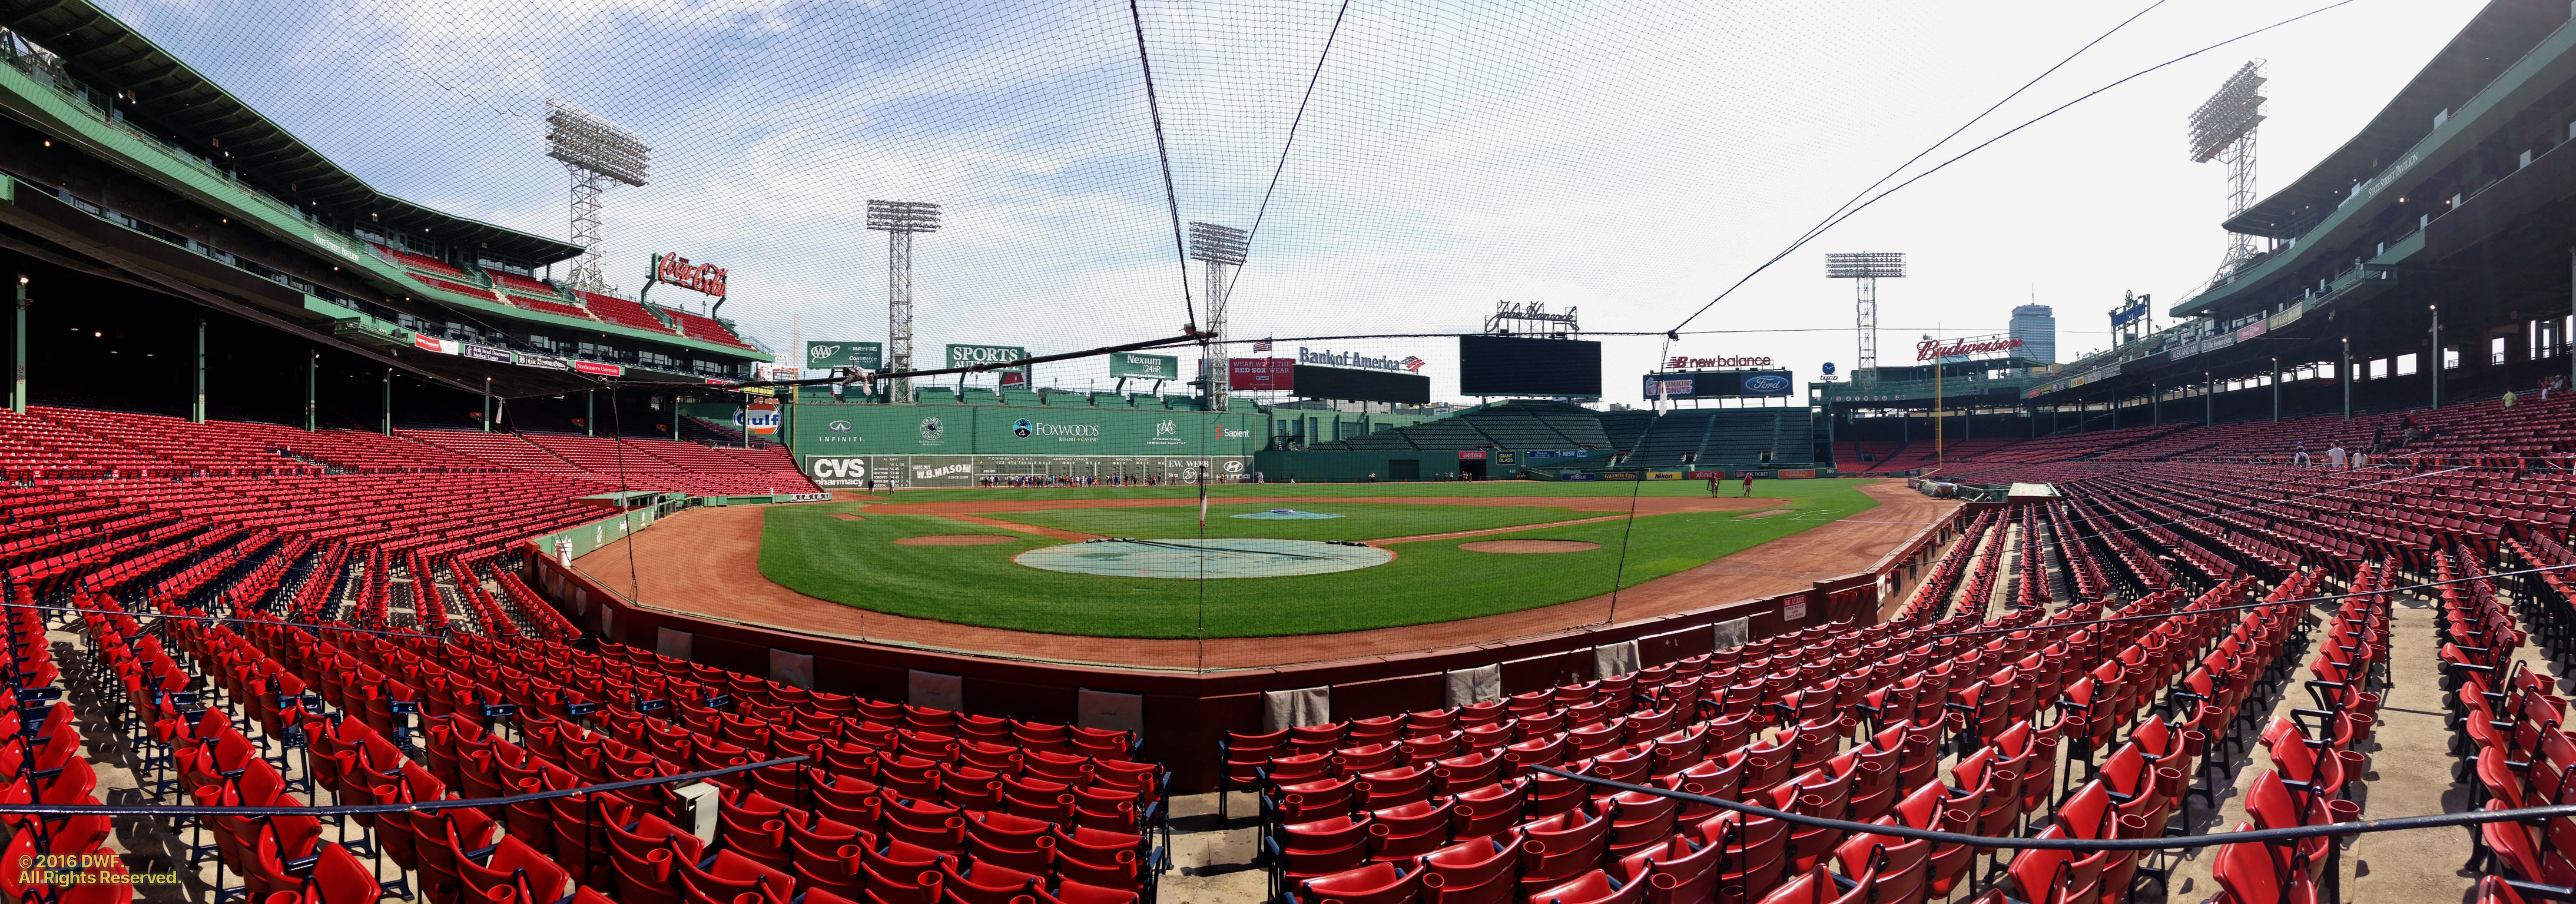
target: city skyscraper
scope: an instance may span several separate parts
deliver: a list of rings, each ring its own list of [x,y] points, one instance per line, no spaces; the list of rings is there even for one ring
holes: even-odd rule
[[[2017,356],[2045,363],[2057,362],[2055,350],[2056,327],[2052,307],[2038,304],[2026,304],[2013,308],[2009,324],[2009,337],[2023,341]]]

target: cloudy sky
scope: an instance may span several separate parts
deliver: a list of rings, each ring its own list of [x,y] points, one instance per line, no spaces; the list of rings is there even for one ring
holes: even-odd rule
[[[2152,9],[1926,159],[1927,166],[2124,75],[2333,0],[2130,0],[2126,2],[1350,2],[1283,167],[1280,154],[1341,3],[1143,0],[1141,15],[1181,219],[1259,229],[1231,301],[1233,337],[1474,332],[1498,300],[1576,307],[1590,331],[1668,331],[1878,177],[2143,6]],[[634,128],[656,148],[652,184],[610,193],[606,229],[612,281],[631,292],[650,252],[672,251],[732,269],[727,315],[780,351],[797,339],[881,340],[885,331],[885,240],[861,227],[867,198],[937,201],[946,226],[916,246],[917,343],[933,356],[944,342],[1016,343],[1040,354],[1171,335],[1188,319],[1135,33],[1125,2],[858,3],[787,0],[105,0],[106,7],[382,190],[452,212],[547,235],[567,235],[567,174],[540,153],[545,100],[558,97]],[[1804,378],[1854,359],[1850,285],[1821,277],[1825,250],[1904,250],[1913,273],[1881,288],[1882,360],[1909,359],[1915,337],[2000,332],[2011,307],[2034,299],[2057,308],[2062,361],[2103,345],[2106,314],[2126,290],[2154,295],[2160,313],[2204,282],[2222,253],[2223,171],[2185,157],[2183,118],[2242,62],[2268,60],[2259,184],[2283,186],[2352,134],[2483,4],[2466,0],[2358,0],[2158,71],[2011,136],[1851,218],[1690,322],[1669,354],[1774,356]],[[1368,339],[1294,344],[1428,360],[1436,398],[1455,393],[1453,340]],[[1665,340],[1607,337],[1609,398],[1630,401]],[[1077,386],[1106,375],[1087,362],[1040,375]]]

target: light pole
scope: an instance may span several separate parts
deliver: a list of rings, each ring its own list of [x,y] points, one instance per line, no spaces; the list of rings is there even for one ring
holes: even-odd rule
[[[1852,376],[1857,384],[1874,385],[1876,370],[1876,336],[1877,320],[1876,281],[1880,278],[1901,278],[1905,276],[1905,254],[1901,252],[1827,253],[1827,278],[1855,279],[1856,294],[1857,364]]]
[[[1189,256],[1206,264],[1207,279],[1205,315],[1202,319],[1205,331],[1201,341],[1202,391],[1208,410],[1221,411],[1227,407],[1230,370],[1222,340],[1226,328],[1227,304],[1234,275],[1247,258],[1249,234],[1242,230],[1203,222],[1191,222]]]
[[[889,330],[885,370],[901,375],[914,369],[913,350],[912,236],[917,233],[935,232],[940,226],[940,209],[937,203],[869,200],[866,211],[866,229],[889,233]],[[899,376],[887,381],[889,404],[908,404],[911,400],[911,379]]]

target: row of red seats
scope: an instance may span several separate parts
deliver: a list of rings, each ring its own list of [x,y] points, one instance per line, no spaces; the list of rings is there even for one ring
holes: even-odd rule
[[[1821,887],[1839,897],[1846,881],[1881,900],[1901,901],[1946,895],[1965,872],[1968,851],[1928,855],[1923,844],[1903,849],[1893,838],[1846,839],[1832,830],[1787,830],[1774,821],[1675,811],[1670,799],[1627,793],[1612,795],[1542,776],[1506,776],[1514,794],[1487,792],[1478,803],[1552,801],[1551,812],[1496,836],[1471,838],[1421,853],[1393,840],[1441,829],[1421,801],[1354,819],[1348,816],[1285,827],[1291,841],[1276,849],[1301,896],[1352,901],[1400,900],[1428,885],[1445,901],[1496,901],[1516,890],[1536,901],[1697,900],[1715,890],[1722,900],[1803,900]],[[1709,753],[1706,760],[1652,780],[1656,784],[1826,816],[1936,827],[1953,811],[1939,804],[1973,794],[1969,808],[2000,830],[2049,797],[2048,788],[2021,781],[2014,767],[2054,748],[2057,730],[2040,730],[2027,716],[2002,724],[2045,685],[2036,670],[2067,655],[2063,647],[2029,657],[2034,684],[2025,685],[2020,664],[2010,664],[1964,688],[1914,686],[1931,697],[1902,712],[1883,708],[1870,743],[1845,753],[1807,739],[1838,738],[1849,729],[1834,727],[1853,709],[1827,715],[1771,742]],[[1953,732],[1983,742],[1953,775],[1974,790],[1952,791],[1928,779],[1941,738]],[[1364,823],[1372,862],[1322,875],[1310,871],[1331,864],[1354,821]],[[2165,621],[2160,629],[2180,639],[2153,649],[2189,651],[2192,626],[2218,624],[2204,619]],[[1450,823],[1490,819],[1467,802],[1450,802]],[[1939,664],[1944,681],[1955,666],[1975,673],[1984,667],[1965,656]],[[2128,675],[2149,690],[2161,684],[2151,671]],[[1604,756],[1575,767],[1599,775]],[[1839,880],[1821,866],[1837,860],[1846,868]],[[1887,813],[1901,799],[1911,818]],[[1784,870],[1798,878],[1774,889]],[[1688,816],[1695,829],[1675,834]],[[2201,606],[2227,598],[2213,593]]]

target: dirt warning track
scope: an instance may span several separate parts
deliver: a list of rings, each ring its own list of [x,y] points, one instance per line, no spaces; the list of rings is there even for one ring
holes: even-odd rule
[[[1366,658],[1552,633],[1601,622],[1611,614],[1608,595],[1515,612],[1443,623],[1293,637],[1210,639],[1204,649],[1190,640],[1108,638],[1011,631],[884,614],[813,598],[770,582],[757,567],[764,505],[688,509],[577,560],[576,567],[613,592],[628,595],[630,570],[644,606],[797,632],[906,643],[955,651],[1150,668],[1250,668]],[[1930,499],[1891,480],[1860,487],[1880,504],[1854,520],[1836,521],[1625,590],[1617,598],[1622,620],[1652,617],[1805,588],[1815,581],[1865,569],[1960,503]],[[1169,499],[1001,500],[879,504],[869,514],[969,514],[1068,508],[1169,506]],[[1227,500],[1231,503],[1332,502],[1546,506],[1586,511],[1627,511],[1631,499],[1607,497],[1499,497],[1468,499],[1279,497]],[[1640,514],[1741,510],[1778,506],[1777,499],[1649,497],[1635,500]]]

